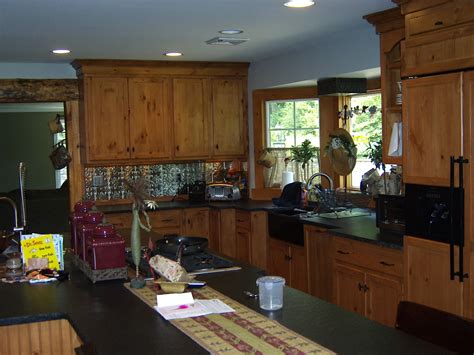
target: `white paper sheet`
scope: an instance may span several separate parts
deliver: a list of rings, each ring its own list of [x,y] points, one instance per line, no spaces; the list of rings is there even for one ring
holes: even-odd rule
[[[194,300],[191,293],[187,293],[179,294],[173,294],[157,295],[157,305],[155,308],[159,314],[163,316],[167,320],[194,317],[216,313],[223,313],[232,312],[236,311],[218,299],[208,300]]]

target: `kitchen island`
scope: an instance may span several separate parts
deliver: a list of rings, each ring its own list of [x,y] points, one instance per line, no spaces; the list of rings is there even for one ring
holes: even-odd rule
[[[8,284],[0,283],[0,292],[3,301],[0,307],[0,326],[5,325],[66,317],[71,323],[84,342],[93,344],[98,354],[180,354],[191,353],[198,354],[207,352],[121,285],[124,281],[110,281],[93,284],[78,270],[71,263],[67,263],[66,268],[70,273],[70,280],[48,284]],[[257,300],[245,296],[243,290],[256,292],[255,280],[262,274],[261,270],[243,264],[243,270],[199,276],[211,287],[252,309],[280,322],[287,327],[331,350],[343,354],[401,354],[420,353],[441,354],[449,352],[396,330],[381,325],[289,287],[285,288],[284,309],[274,312],[267,312],[259,309]]]

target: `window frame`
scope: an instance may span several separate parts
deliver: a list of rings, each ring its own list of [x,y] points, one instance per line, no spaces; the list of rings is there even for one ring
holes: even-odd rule
[[[305,99],[320,99],[317,94],[317,89],[315,85],[311,87],[302,87],[271,89],[262,89],[253,91],[253,106],[254,150],[254,164],[253,164],[255,175],[254,186],[251,190],[251,198],[258,200],[268,200],[274,197],[280,196],[281,192],[281,188],[265,188],[264,183],[264,175],[263,171],[264,167],[256,164],[257,159],[262,153],[266,147],[267,143],[267,114],[266,101],[279,101]]]

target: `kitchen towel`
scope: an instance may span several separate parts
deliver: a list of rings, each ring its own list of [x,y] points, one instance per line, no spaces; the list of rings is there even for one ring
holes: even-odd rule
[[[394,122],[392,128],[392,132],[388,151],[388,155],[391,156],[398,157],[402,155],[402,122]]]

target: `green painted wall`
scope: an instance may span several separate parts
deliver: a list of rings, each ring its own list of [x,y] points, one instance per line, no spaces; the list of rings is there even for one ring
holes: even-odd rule
[[[56,113],[48,112],[32,113],[34,112],[22,113],[5,113],[0,113],[0,192],[7,192],[19,187],[18,176],[18,162],[23,161],[26,165],[26,189],[55,189],[55,171],[50,160],[49,156],[53,148],[53,136],[50,132],[48,126],[48,121],[52,120],[56,115]]]

